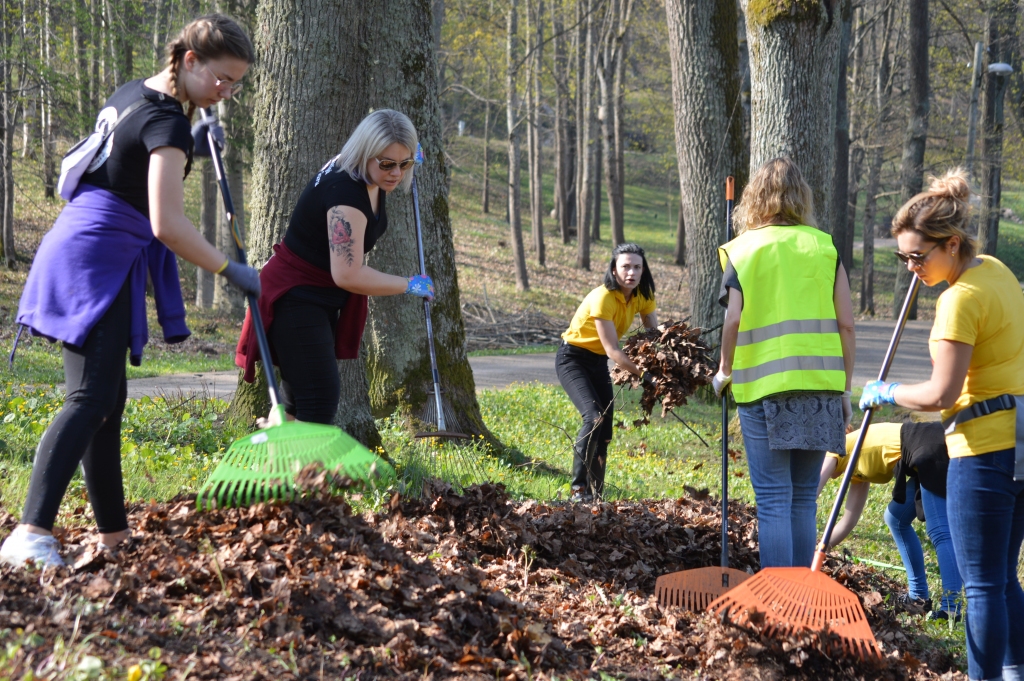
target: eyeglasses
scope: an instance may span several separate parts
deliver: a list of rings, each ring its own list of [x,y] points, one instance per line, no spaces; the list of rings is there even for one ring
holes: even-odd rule
[[[896,256],[902,263],[906,264],[913,262],[916,267],[922,267],[930,254],[936,248],[944,244],[946,240],[940,240],[925,252],[920,254],[908,254],[898,251],[894,252]]]
[[[229,81],[218,77],[204,62],[200,65],[214,77],[214,86],[219,89],[225,86],[229,86],[231,95],[233,96],[239,93],[243,88],[245,84],[241,81]]]
[[[397,167],[402,171],[405,170],[415,163],[415,159],[409,158],[401,161],[397,161],[389,159],[385,159],[375,158],[378,164],[379,169],[386,172],[389,172]]]

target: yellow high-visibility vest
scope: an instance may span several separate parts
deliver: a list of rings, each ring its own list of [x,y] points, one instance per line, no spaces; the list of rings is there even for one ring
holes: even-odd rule
[[[833,298],[838,255],[830,236],[816,228],[801,226],[768,226],[747,231],[718,249],[722,270],[730,260],[742,287],[743,303],[732,374],[732,390],[737,403],[750,403],[769,395],[795,391],[844,391],[846,379],[842,350]]]

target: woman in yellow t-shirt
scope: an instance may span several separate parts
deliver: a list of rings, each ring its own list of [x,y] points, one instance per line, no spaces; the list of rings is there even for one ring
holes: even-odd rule
[[[658,325],[654,295],[655,285],[642,248],[632,243],[624,243],[614,248],[603,284],[590,292],[578,308],[567,331],[562,334],[563,341],[556,356],[556,372],[561,384],[581,415],[583,422],[574,445],[574,461],[571,488],[573,501],[590,501],[603,494],[608,445],[612,437],[614,399],[608,364],[610,358],[620,367],[636,375],[641,375],[641,371],[619,347],[619,339],[629,328],[636,315],[640,315],[645,327],[652,329]],[[654,380],[645,375],[645,383]]]
[[[929,596],[922,546],[912,524],[915,519],[926,520],[927,533],[935,549],[942,580],[942,595],[939,608],[929,615],[933,620],[959,616],[958,598],[962,584],[950,535],[946,507],[946,480],[949,461],[941,424],[937,422],[915,423],[874,423],[867,432],[847,496],[845,510],[832,535],[832,546],[837,545],[851,533],[861,517],[871,484],[888,484],[897,478],[884,516],[906,569],[909,599],[927,608]],[[822,466],[818,490],[819,495],[829,479],[844,475],[860,431],[856,430],[846,435],[846,453],[828,453]]]
[[[932,182],[930,188],[904,205],[893,220],[892,234],[897,238],[899,258],[929,287],[946,280],[951,285],[939,298],[929,343],[934,369],[930,381],[913,385],[873,381],[864,388],[861,408],[893,403],[916,410],[941,411],[950,460],[947,490],[950,529],[967,597],[968,672],[971,679],[1019,679],[1024,666],[1024,596],[1016,571],[1024,530],[1024,480],[1014,480],[1017,439],[1024,435],[1016,433],[1016,395],[1024,395],[1024,298],[1018,280],[1004,264],[990,256],[976,254],[975,240],[970,233],[970,189],[963,170],[955,170]]]

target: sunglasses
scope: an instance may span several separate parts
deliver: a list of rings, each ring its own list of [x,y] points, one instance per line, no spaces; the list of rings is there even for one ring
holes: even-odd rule
[[[909,254],[898,251],[894,252],[896,256],[902,263],[907,264],[913,262],[915,266],[922,267],[930,254],[936,248],[944,244],[946,240],[942,240],[935,243],[933,246],[923,253],[917,254]]]
[[[385,159],[375,158],[378,164],[379,169],[383,171],[388,172],[398,167],[402,172],[415,163],[415,159],[409,158],[401,161],[397,161],[389,159]]]

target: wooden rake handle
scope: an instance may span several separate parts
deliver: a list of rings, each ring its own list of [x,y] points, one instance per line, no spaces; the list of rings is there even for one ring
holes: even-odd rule
[[[824,531],[821,541],[816,548],[811,567],[811,571],[820,571],[823,565],[827,548],[829,544],[862,450],[866,435],[874,413],[873,407],[865,410],[859,434],[849,460],[834,504]],[[877,380],[885,381],[909,315],[909,311],[920,285],[920,280],[915,273],[900,312],[899,318],[888,347]]]

